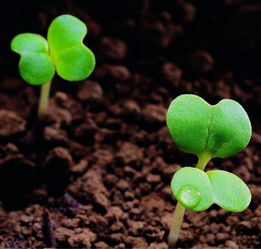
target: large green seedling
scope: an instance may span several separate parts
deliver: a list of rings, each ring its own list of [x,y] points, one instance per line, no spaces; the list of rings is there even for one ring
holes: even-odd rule
[[[197,155],[198,161],[196,168],[192,167],[186,167],[182,168],[175,173],[171,182],[171,188],[174,195],[178,201],[173,217],[172,223],[168,239],[170,248],[174,247],[178,239],[179,232],[183,219],[185,208],[195,211],[201,211],[205,210],[215,203],[227,211],[240,212],[247,208],[251,199],[251,194],[245,183],[238,177],[231,173],[221,170],[215,170],[203,172],[209,160],[216,157],[225,158],[234,155],[246,147],[249,142],[251,135],[251,124],[247,114],[241,105],[235,101],[228,99],[221,100],[217,105],[210,105],[203,99],[195,95],[189,94],[185,94],[179,96],[172,101],[167,112],[167,126],[172,138],[178,147],[185,152]]]
[[[64,79],[70,81],[79,81],[88,77],[93,71],[95,64],[95,57],[91,50],[83,44],[83,40],[87,33],[87,26],[80,20],[73,16],[67,14],[59,16],[53,20],[49,27],[48,31],[47,40],[40,35],[31,33],[25,33],[15,36],[11,43],[11,49],[20,55],[19,67],[19,71],[23,79],[30,84],[35,85],[42,85],[38,111],[38,114],[40,118],[46,113],[48,102],[51,83],[56,71],[59,76]]]

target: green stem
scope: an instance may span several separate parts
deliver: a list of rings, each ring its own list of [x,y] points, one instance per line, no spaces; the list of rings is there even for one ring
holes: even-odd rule
[[[202,153],[202,154],[198,156],[198,161],[195,167],[199,169],[204,170],[207,164],[212,157],[207,153]]]
[[[175,209],[173,216],[172,222],[170,230],[168,237],[168,242],[169,248],[175,248],[175,246],[179,236],[179,232],[182,224],[185,211],[185,207],[183,206],[178,202]]]
[[[47,111],[48,104],[49,98],[50,93],[51,81],[48,82],[41,86],[41,90],[39,103],[38,110],[38,118],[41,119],[46,115]]]
[[[185,207],[183,206],[178,202],[175,209],[173,216],[172,222],[169,234],[168,236],[168,240],[169,248],[175,248],[175,246],[177,242],[179,236],[179,232],[183,221],[185,211]],[[198,161],[195,167],[199,169],[204,170],[207,164],[212,157],[207,153],[203,153],[199,156],[198,157]]]

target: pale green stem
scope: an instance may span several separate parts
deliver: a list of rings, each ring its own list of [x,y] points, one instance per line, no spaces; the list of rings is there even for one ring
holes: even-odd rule
[[[198,161],[196,166],[195,167],[199,169],[204,170],[207,164],[212,157],[207,153],[202,153],[202,154],[198,156]]]
[[[41,119],[46,115],[47,111],[48,104],[49,98],[50,93],[51,81],[48,82],[41,86],[40,98],[39,102],[38,111],[38,119]]]
[[[183,206],[178,202],[177,203],[175,210],[173,214],[173,217],[171,226],[170,231],[168,237],[168,242],[169,248],[174,248],[178,239],[179,235],[179,232],[182,224],[185,211],[185,207]]]
[[[177,242],[179,236],[179,232],[182,224],[185,212],[185,207],[183,206],[178,202],[174,211],[173,216],[172,222],[170,230],[168,237],[168,242],[169,248],[175,248],[175,246]],[[204,170],[211,157],[210,155],[206,153],[202,153],[199,157],[198,155],[198,161],[196,166],[195,167],[199,169]]]

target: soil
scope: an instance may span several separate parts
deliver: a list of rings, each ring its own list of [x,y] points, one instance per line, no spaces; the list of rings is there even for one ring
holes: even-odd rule
[[[210,1],[158,0],[130,1],[97,1],[41,1],[19,4],[16,10],[12,10],[13,6],[6,7],[6,15],[13,14],[0,25],[7,27],[4,31],[1,62],[0,107],[0,248],[7,248],[138,248],[163,249],[168,247],[166,242],[172,215],[176,202],[170,191],[169,185],[173,173],[182,166],[195,165],[196,158],[180,151],[169,137],[165,122],[165,114],[171,100],[182,93],[198,94],[212,104],[223,98],[231,98],[240,102],[249,114],[253,128],[253,136],[247,148],[232,158],[211,160],[207,169],[217,168],[227,170],[241,177],[251,189],[252,200],[248,209],[241,213],[230,213],[214,205],[205,212],[186,212],[178,247],[183,248],[261,248],[261,187],[260,146],[261,140],[260,111],[261,23],[261,4],[257,1],[230,0]],[[77,16],[87,23],[88,31],[85,42],[94,51],[97,61],[96,69],[90,78],[84,82],[68,83],[58,77],[54,78],[48,116],[42,123],[37,122],[36,113],[39,88],[22,82],[17,69],[18,57],[8,49],[10,39],[18,32],[37,32],[45,35],[48,25],[53,18],[61,13],[69,13]]]

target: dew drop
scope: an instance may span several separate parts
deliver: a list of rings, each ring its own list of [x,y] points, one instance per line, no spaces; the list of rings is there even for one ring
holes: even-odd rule
[[[186,185],[181,188],[178,193],[177,196],[178,201],[184,206],[189,209],[193,209],[200,201],[201,199],[201,195],[197,188],[191,185]]]

